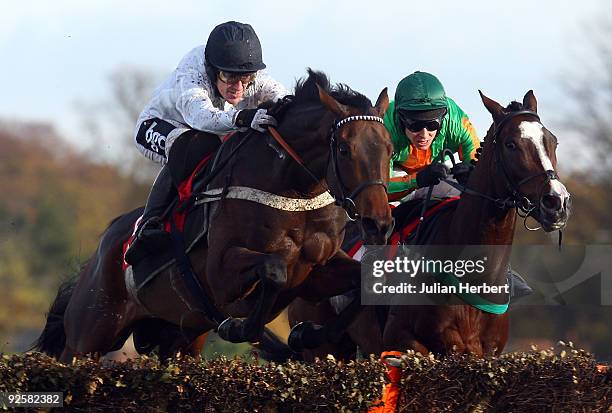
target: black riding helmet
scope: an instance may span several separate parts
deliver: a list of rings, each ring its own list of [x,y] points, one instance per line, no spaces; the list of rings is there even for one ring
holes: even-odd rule
[[[265,68],[266,66],[262,60],[262,51],[260,42],[254,30],[249,24],[245,24],[233,21],[229,21],[221,24],[215,27],[210,34],[205,49],[205,57],[208,64],[219,70],[236,73],[241,73],[254,72]]]

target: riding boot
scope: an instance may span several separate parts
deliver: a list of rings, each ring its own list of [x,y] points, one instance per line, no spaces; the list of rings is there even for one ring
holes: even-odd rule
[[[533,293],[533,289],[529,286],[523,277],[515,271],[508,266],[507,276],[508,282],[510,286],[510,299],[513,301],[521,297],[529,295]]]
[[[160,171],[150,191],[140,224],[136,231],[136,236],[126,253],[125,258],[129,264],[134,265],[148,255],[158,253],[170,245],[170,238],[169,233],[165,231],[161,217],[170,203],[176,195],[176,192],[168,165],[165,165]]]

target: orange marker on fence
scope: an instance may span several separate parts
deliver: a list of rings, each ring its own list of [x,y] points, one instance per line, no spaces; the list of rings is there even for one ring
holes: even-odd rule
[[[404,353],[397,351],[386,351],[381,354],[381,360],[387,368],[386,376],[389,382],[385,386],[383,390],[382,398],[374,403],[376,406],[370,409],[367,413],[395,413],[400,393],[400,388],[402,371],[401,366],[401,355]]]

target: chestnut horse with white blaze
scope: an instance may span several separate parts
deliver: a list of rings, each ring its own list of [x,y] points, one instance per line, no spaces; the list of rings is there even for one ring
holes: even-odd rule
[[[521,103],[513,102],[505,108],[481,93],[482,101],[493,118],[493,123],[486,135],[482,154],[471,175],[455,208],[442,211],[438,217],[435,229],[427,240],[426,245],[494,245],[493,255],[488,257],[487,267],[492,269],[483,280],[493,285],[505,284],[517,215],[523,218],[532,217],[548,232],[564,229],[570,213],[570,195],[557,176],[557,138],[543,125],[537,112],[537,103],[533,91],[528,91]],[[508,313],[487,312],[457,299],[455,305],[362,306],[361,312],[342,336],[338,336],[335,342],[322,343],[319,337],[302,340],[319,345],[303,350],[305,360],[331,353],[340,358],[353,358],[357,345],[364,354],[410,349],[426,354],[430,352],[444,354],[452,351],[477,355],[500,354],[504,348],[508,338]],[[298,298],[289,307],[289,320],[292,325],[310,321],[322,325],[336,317],[336,310],[329,299],[315,305]],[[307,332],[316,331],[318,327],[312,324],[301,329]]]

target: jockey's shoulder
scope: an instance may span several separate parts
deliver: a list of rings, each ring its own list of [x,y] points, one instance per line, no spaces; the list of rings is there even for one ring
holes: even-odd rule
[[[464,117],[468,117],[467,113],[451,98],[450,97],[446,97],[447,102],[448,114],[449,117],[454,118],[460,119]]]

